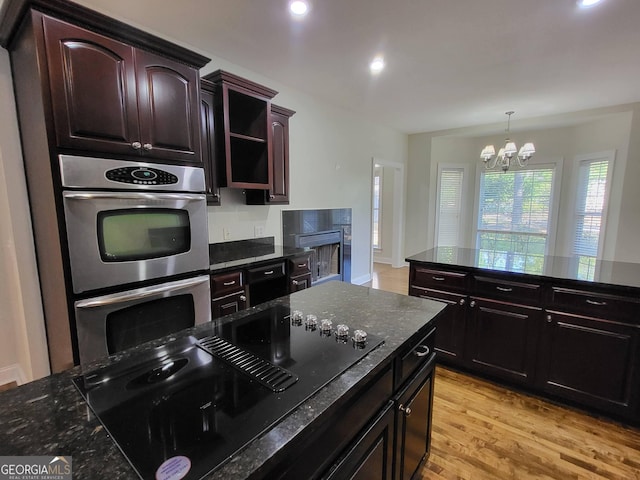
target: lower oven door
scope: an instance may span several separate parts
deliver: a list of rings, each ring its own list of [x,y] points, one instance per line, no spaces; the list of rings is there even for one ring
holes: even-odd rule
[[[128,192],[64,191],[63,199],[72,281],[74,294],[175,275],[208,270],[209,262],[206,199],[205,194],[146,192]]]
[[[80,363],[84,365],[112,354],[211,320],[209,276],[204,275],[193,278],[171,282],[74,302],[75,307]]]

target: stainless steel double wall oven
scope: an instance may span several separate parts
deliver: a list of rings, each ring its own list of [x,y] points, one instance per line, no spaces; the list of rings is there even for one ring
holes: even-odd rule
[[[204,174],[202,168],[61,155],[60,162],[63,201],[74,302],[79,359],[84,364],[161,336],[210,320],[208,237]]]

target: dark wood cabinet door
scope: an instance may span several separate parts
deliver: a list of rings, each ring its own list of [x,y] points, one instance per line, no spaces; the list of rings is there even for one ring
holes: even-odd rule
[[[435,300],[447,303],[450,306],[438,317],[436,330],[435,347],[438,353],[438,360],[444,360],[449,363],[453,363],[459,365],[463,363],[464,358],[463,356],[465,345],[464,341],[465,337],[468,297],[465,295],[451,293],[428,289],[419,288],[410,286],[410,295],[428,299]]]
[[[215,146],[215,140],[214,89],[214,85],[209,82],[202,81],[201,88],[201,131],[202,153],[202,162],[205,174],[207,205],[220,205],[220,190],[218,186]]]
[[[467,358],[473,368],[485,373],[525,385],[532,385],[535,368],[536,352],[542,310],[540,308],[526,307],[508,303],[471,297],[470,305],[469,328],[467,332],[466,346]]]
[[[628,417],[639,418],[640,385],[640,332],[638,326],[561,312],[547,311],[541,339],[541,351],[539,367],[540,386],[547,392],[603,410]]]
[[[291,294],[292,293],[311,287],[311,273],[308,274],[290,278],[290,286],[289,290]]]
[[[246,309],[247,307],[247,298],[244,291],[240,291],[240,292],[220,298],[213,299],[211,303],[212,314],[212,318],[217,318]]]
[[[326,480],[369,480],[373,479],[380,480],[392,480],[393,442],[394,414],[393,404],[391,401],[387,406],[376,418],[336,467],[332,468],[329,474],[322,478]]]
[[[433,399],[433,378],[435,356],[431,358],[402,392],[398,396],[396,400],[396,413],[397,417],[396,426],[395,480],[410,480],[428,456],[430,449],[432,409]]]
[[[59,147],[102,152],[137,155],[140,136],[138,128],[138,113],[136,99],[136,86],[133,50],[130,46],[70,24],[45,16],[43,20],[56,140]]]
[[[150,157],[168,160],[201,164],[200,124],[199,79],[196,69],[142,50],[135,50],[136,59],[139,117],[143,155]]]

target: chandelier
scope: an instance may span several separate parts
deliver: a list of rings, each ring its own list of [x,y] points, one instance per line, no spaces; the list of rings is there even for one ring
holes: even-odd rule
[[[510,118],[514,111],[509,111],[504,113],[509,116],[506,131],[507,136],[504,147],[499,150],[497,156],[493,145],[488,145],[484,147],[480,155],[487,169],[492,169],[497,167],[501,168],[504,173],[510,168],[512,160],[516,160],[519,167],[524,167],[535,152],[535,148],[533,143],[526,143],[518,150],[515,143],[509,139],[510,123]]]

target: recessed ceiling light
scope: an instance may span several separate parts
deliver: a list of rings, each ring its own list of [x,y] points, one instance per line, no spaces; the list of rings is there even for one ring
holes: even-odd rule
[[[378,74],[383,70],[385,66],[385,62],[383,57],[381,56],[377,56],[371,61],[370,66],[370,70],[372,74]]]
[[[578,0],[577,2],[578,6],[584,8],[593,6],[599,3],[601,3],[602,0]]]
[[[289,6],[290,12],[294,15],[299,17],[303,16],[307,14],[309,10],[309,6],[308,2],[301,0],[295,0],[290,2]]]

